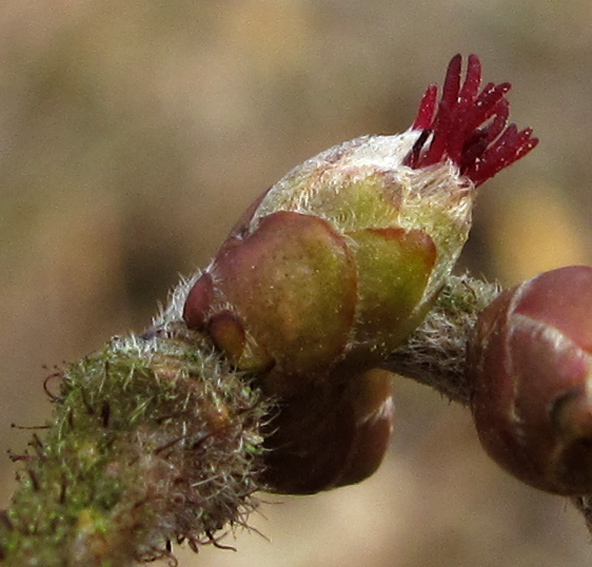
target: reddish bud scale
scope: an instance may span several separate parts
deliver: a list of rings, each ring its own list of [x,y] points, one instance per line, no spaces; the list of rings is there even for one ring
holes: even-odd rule
[[[391,387],[392,375],[384,370],[372,370],[355,375],[355,379],[344,382],[337,379],[311,391],[306,389],[297,396],[281,403],[279,414],[267,425],[265,448],[269,450],[266,460],[266,468],[262,476],[262,481],[269,491],[279,493],[308,494],[359,482],[372,474],[381,463],[388,446],[393,426],[393,407]]]
[[[592,323],[589,315],[592,311],[592,269],[584,266],[572,266],[545,273],[501,294],[480,316],[469,345],[467,367],[473,393],[471,404],[476,425],[483,447],[500,465],[523,481],[545,491],[569,495],[592,493]]]

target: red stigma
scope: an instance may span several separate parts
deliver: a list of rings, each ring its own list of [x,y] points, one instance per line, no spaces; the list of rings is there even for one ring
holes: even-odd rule
[[[448,67],[440,101],[436,111],[437,85],[430,85],[422,98],[413,129],[423,131],[403,163],[415,169],[450,160],[458,166],[460,174],[471,179],[474,185],[478,186],[531,151],[538,143],[538,139],[532,137],[531,127],[519,132],[515,124],[507,125],[509,103],[505,96],[512,86],[508,83],[488,83],[479,94],[482,74],[480,59],[474,54],[469,55],[465,80],[461,86],[461,68],[462,58],[459,54],[452,58]]]

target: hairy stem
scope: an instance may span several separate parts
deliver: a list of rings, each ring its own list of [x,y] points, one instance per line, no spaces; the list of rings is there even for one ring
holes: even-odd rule
[[[454,401],[467,405],[470,395],[465,376],[465,354],[467,339],[478,315],[500,291],[499,286],[466,276],[451,276],[439,295],[436,303],[414,334],[383,363],[382,368],[425,384],[435,389]]]

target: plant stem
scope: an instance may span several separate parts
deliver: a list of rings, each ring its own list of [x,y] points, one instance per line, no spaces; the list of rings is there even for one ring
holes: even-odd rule
[[[436,303],[414,334],[381,365],[381,367],[429,386],[440,392],[452,400],[465,405],[469,403],[470,393],[465,376],[465,353],[468,336],[480,311],[484,309],[500,291],[499,286],[465,276],[451,276],[441,292]]]

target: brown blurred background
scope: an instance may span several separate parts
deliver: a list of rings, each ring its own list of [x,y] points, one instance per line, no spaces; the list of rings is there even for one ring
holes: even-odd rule
[[[558,265],[592,262],[592,235],[587,221],[592,210],[592,67],[592,2],[584,0],[402,0],[240,0],[219,2],[200,0],[3,0],[0,14],[0,451],[22,449],[30,433],[10,429],[10,423],[40,424],[51,411],[40,385],[50,366],[81,357],[114,335],[143,328],[178,277],[207,262],[238,215],[254,197],[297,163],[334,144],[367,133],[395,133],[411,125],[422,91],[429,82],[442,81],[447,62],[455,52],[480,54],[487,80],[512,81],[512,116],[520,126],[533,126],[542,143],[532,155],[487,185],[479,203],[473,237],[462,260],[466,267],[508,285]],[[238,554],[208,548],[195,558],[181,551],[183,565],[252,566],[499,566],[578,566],[590,563],[592,548],[579,516],[563,501],[526,488],[500,471],[479,449],[468,414],[422,387],[402,380],[396,384],[398,420],[392,451],[378,475],[361,485],[312,498],[270,498],[252,521],[271,541],[244,531],[225,541],[238,547]],[[14,487],[12,466],[5,457],[0,461],[2,503],[6,504]]]

